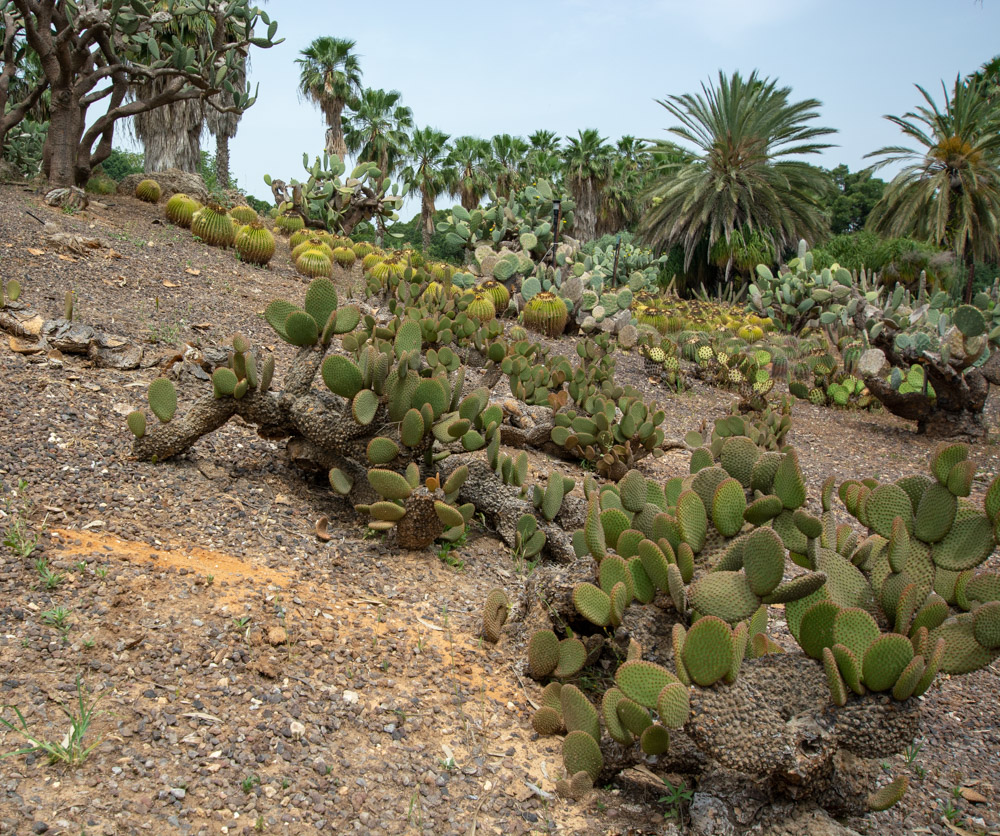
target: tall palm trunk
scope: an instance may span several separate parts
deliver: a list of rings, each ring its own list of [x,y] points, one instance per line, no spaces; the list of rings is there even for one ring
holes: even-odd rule
[[[325,110],[325,113],[329,126],[326,132],[326,153],[331,156],[336,155],[343,162],[347,153],[347,149],[344,138],[341,114],[345,103],[336,98]]]
[[[422,189],[422,202],[421,207],[422,229],[422,244],[424,255],[427,253],[434,230],[433,219],[435,208],[433,195],[426,189]]]
[[[204,122],[203,104],[197,99],[186,99],[136,115],[134,122],[136,135],[143,142],[145,151],[144,168],[146,172],[160,171],[173,167],[191,173],[197,173],[201,157],[200,139]],[[142,91],[139,95],[145,98],[150,91]]]
[[[596,231],[598,198],[594,180],[588,177],[579,179],[570,186],[574,196],[575,205],[574,216],[574,235],[582,241],[594,240]]]

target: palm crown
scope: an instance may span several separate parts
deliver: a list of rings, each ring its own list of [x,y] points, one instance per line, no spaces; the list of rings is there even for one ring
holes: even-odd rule
[[[694,147],[692,154],[678,156],[674,142],[655,142],[650,151],[664,155],[645,197],[653,203],[639,230],[650,244],[662,248],[683,244],[687,268],[695,250],[706,238],[709,250],[720,237],[728,240],[736,228],[757,229],[777,246],[787,246],[803,236],[814,241],[826,232],[826,221],[818,199],[829,186],[821,170],[789,157],[818,153],[831,145],[815,141],[835,130],[806,124],[816,118],[820,102],[814,99],[790,102],[790,88],[778,88],[775,82],[758,76],[755,70],[746,80],[736,71],[728,78],[720,72],[718,86],[702,87],[702,94],[675,96],[657,102],[682,123],[668,130]]]

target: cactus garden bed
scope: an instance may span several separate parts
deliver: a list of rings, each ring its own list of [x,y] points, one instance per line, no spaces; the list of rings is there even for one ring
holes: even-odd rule
[[[0,756],[27,746],[24,729],[37,740],[60,743],[69,726],[61,702],[75,715],[98,699],[81,746],[96,745],[78,765],[50,764],[43,751],[0,760],[0,833],[164,833],[633,834],[728,832],[712,803],[728,786],[743,815],[767,833],[1000,833],[1000,787],[994,767],[1000,744],[1000,662],[961,676],[940,675],[923,696],[906,702],[920,726],[908,748],[870,761],[867,774],[873,791],[905,776],[909,790],[889,810],[833,821],[811,797],[796,803],[794,788],[776,805],[732,779],[738,758],[712,774],[690,768],[694,749],[675,742],[672,759],[606,758],[597,786],[557,794],[565,757],[561,738],[537,735],[532,718],[546,699],[526,660],[543,590],[552,611],[568,605],[569,586],[587,578],[580,565],[513,557],[486,502],[461,541],[401,550],[367,527],[371,519],[337,496],[324,469],[306,472],[289,462],[284,442],[258,436],[252,410],[227,422],[166,462],[150,462],[125,425],[156,377],[170,377],[182,412],[213,387],[205,365],[238,334],[275,358],[277,386],[299,351],[280,338],[264,314],[275,297],[301,304],[307,288],[281,239],[268,269],[251,266],[164,221],[162,207],[119,196],[72,216],[50,208],[19,187],[1,186],[0,274],[21,284],[21,301],[47,319],[58,319],[72,290],[74,319],[142,348],[140,368],[118,369],[58,350],[36,351],[30,339],[0,335],[1,446],[0,557],[0,704],[12,707],[0,714]],[[874,477],[882,483],[927,473],[934,443],[888,412],[836,411],[798,400],[790,433],[807,490],[806,509],[819,516],[822,482]],[[678,395],[652,380],[642,354],[615,351],[617,381],[659,404],[665,441],[710,428],[738,396],[698,381]],[[584,476],[599,471],[527,446],[524,482],[541,485],[537,524],[551,534],[575,514],[584,528]],[[759,664],[731,687],[754,698],[735,713],[776,710],[812,696],[834,710],[819,663]],[[692,698],[692,736],[724,748],[732,710],[721,684]],[[977,469],[970,499],[980,503],[999,467],[995,393],[985,408],[991,438],[969,449]],[[645,478],[661,484],[690,472],[690,444],[634,462]],[[442,519],[460,514],[443,462],[441,482],[413,489],[387,476],[370,507],[391,501],[385,494],[439,493]],[[496,644],[482,638],[484,602],[495,588],[504,588],[513,608]],[[655,606],[631,605],[621,623],[648,648],[663,637]],[[769,639],[797,654],[795,607],[770,606]],[[614,675],[599,666],[567,679],[597,708]],[[107,245],[83,253],[56,249],[38,218],[67,233],[100,238]],[[350,289],[364,284],[360,263],[331,271],[343,308]],[[520,403],[507,406],[527,438],[547,410]],[[543,341],[552,354],[575,358],[580,336]],[[560,506],[551,493],[568,478],[575,484]],[[498,404],[513,398],[503,379],[492,392]],[[161,423],[147,411],[152,450]],[[467,389],[489,373],[477,367],[468,371]],[[563,711],[581,713],[568,688]],[[838,524],[854,521],[835,499]],[[504,443],[499,454],[516,457],[523,451]],[[996,554],[981,569],[1000,570]]]

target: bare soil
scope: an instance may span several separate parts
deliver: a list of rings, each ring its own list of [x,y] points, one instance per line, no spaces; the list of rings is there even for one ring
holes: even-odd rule
[[[119,195],[74,216],[44,206],[33,192],[0,185],[0,272],[23,285],[23,300],[50,319],[62,315],[65,291],[73,289],[80,321],[141,343],[149,360],[139,371],[116,371],[68,354],[22,353],[25,346],[0,334],[0,535],[21,519],[41,541],[28,558],[0,545],[0,702],[4,719],[16,723],[15,705],[37,738],[59,743],[70,725],[60,707],[98,701],[83,744],[98,744],[79,766],[52,765],[40,754],[0,759],[0,834],[315,834],[639,834],[667,832],[672,811],[654,782],[664,777],[654,761],[578,803],[554,796],[554,781],[562,775],[559,740],[537,738],[529,721],[541,688],[525,675],[522,654],[503,639],[495,646],[480,640],[482,602],[491,588],[502,585],[513,598],[524,588],[525,576],[499,538],[480,527],[451,555],[393,551],[365,535],[365,522],[331,492],[323,474],[305,475],[287,463],[283,448],[236,420],[198,443],[189,454],[159,465],[132,460],[124,416],[144,402],[147,386],[177,353],[227,344],[237,330],[275,352],[279,378],[292,354],[261,318],[271,298],[300,299],[305,289],[282,243],[270,268],[256,269],[164,222],[162,209]],[[923,738],[919,751],[886,760],[886,775],[908,774],[911,790],[891,811],[846,823],[860,833],[1000,833],[1000,663],[968,676],[942,679],[923,699]],[[798,449],[814,502],[824,476],[890,479],[925,471],[931,442],[887,414],[840,412],[798,403],[790,440]],[[622,378],[645,388],[667,410],[666,435],[679,436],[724,413],[734,396],[699,385],[675,396],[649,382],[636,355],[618,356]],[[42,242],[42,221],[111,243],[82,255],[58,251]],[[687,455],[677,451],[641,464],[645,473],[664,478],[686,472]],[[994,440],[972,451],[985,481],[1000,469]],[[182,409],[207,386],[190,374],[177,379]],[[0,728],[0,756],[25,745],[17,734]],[[532,470],[540,472],[570,466],[532,456]],[[314,523],[328,515],[332,540],[317,539]],[[346,291],[359,283],[357,270],[335,276]],[[35,563],[41,558],[59,579],[46,584]]]

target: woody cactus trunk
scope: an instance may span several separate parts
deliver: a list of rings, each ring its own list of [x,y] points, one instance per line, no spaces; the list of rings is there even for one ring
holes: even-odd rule
[[[500,407],[488,405],[490,391],[484,387],[464,392],[465,369],[447,347],[424,351],[421,320],[395,318],[386,326],[362,317],[357,306],[340,306],[333,284],[324,277],[311,282],[302,307],[281,299],[271,303],[264,315],[281,339],[299,349],[286,374],[282,391],[272,391],[274,357],[263,360],[243,335],[234,336],[228,363],[212,374],[212,392],[201,397],[183,415],[177,415],[177,396],[171,381],[160,378],[149,387],[148,403],[156,422],[137,409],[127,423],[135,437],[133,452],[137,458],[157,462],[178,455],[237,415],[268,439],[286,439],[291,462],[305,469],[328,471],[331,486],[370,518],[369,526],[376,531],[393,532],[402,548],[423,548],[437,538],[458,539],[475,510],[483,513],[512,546],[516,538],[516,520],[533,509],[496,471],[470,455],[485,448],[498,465]],[[574,553],[569,538],[556,519],[541,519],[539,525],[546,535],[551,556],[570,561]],[[323,388],[312,386],[319,373]]]

